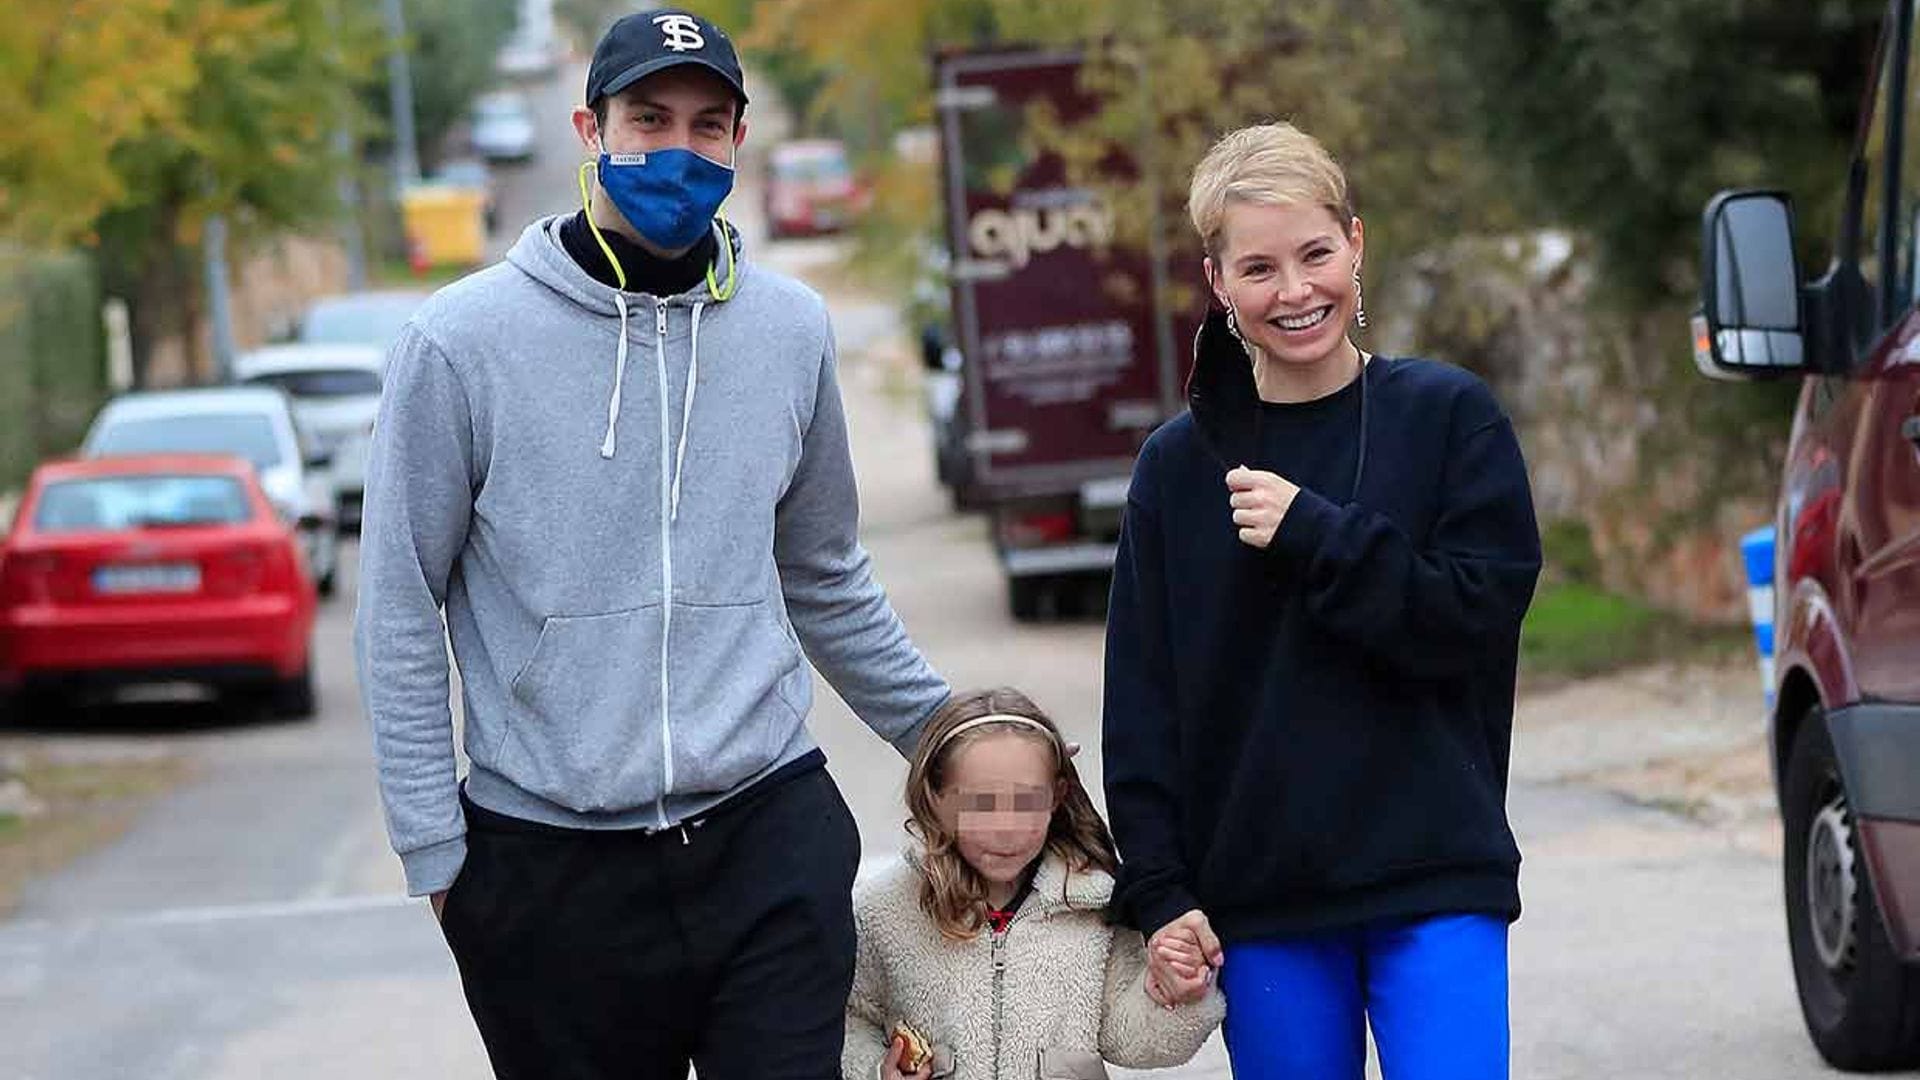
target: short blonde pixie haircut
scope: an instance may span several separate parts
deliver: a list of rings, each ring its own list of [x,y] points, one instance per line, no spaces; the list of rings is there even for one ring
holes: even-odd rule
[[[1345,173],[1316,138],[1283,121],[1240,128],[1218,139],[1196,167],[1191,181],[1188,210],[1208,256],[1219,257],[1226,207],[1236,202],[1270,205],[1318,204],[1325,207],[1348,230],[1354,217]]]

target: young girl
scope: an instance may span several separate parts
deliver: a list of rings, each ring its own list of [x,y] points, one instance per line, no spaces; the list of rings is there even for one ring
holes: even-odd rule
[[[906,791],[915,845],[901,861],[860,884],[855,893],[858,948],[843,1060],[845,1080],[1004,1078],[1008,1080],[1083,1080],[1106,1077],[1103,1061],[1130,1067],[1164,1067],[1188,1062],[1223,1017],[1224,1001],[1212,988],[1191,1004],[1166,1006],[1170,991],[1150,984],[1140,933],[1110,925],[1105,916],[1117,863],[1110,835],[1078,777],[1057,727],[1027,697],[1003,689],[957,695],[929,721],[912,764]]]

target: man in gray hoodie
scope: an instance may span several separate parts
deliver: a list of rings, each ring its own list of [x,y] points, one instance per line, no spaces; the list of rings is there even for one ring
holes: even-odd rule
[[[395,342],[368,469],[355,645],[390,834],[412,894],[431,896],[496,1074],[511,1077],[684,1077],[690,1060],[703,1078],[836,1076],[854,949],[850,891],[859,858],[857,829],[808,730],[812,661],[871,728],[905,754],[949,691],[908,640],[856,537],[857,502],[827,310],[815,292],[746,259],[738,234],[716,217],[744,131],[745,93],[732,43],[704,18],[656,10],[620,19],[596,48],[575,129],[595,161],[582,172],[583,211],[532,223],[502,262],[445,288],[425,304]],[[462,679],[467,775],[457,776],[445,635]]]

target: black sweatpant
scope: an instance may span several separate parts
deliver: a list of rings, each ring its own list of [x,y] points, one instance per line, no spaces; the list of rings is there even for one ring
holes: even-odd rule
[[[652,834],[562,829],[494,814],[467,801],[468,855],[444,905],[442,925],[494,1070],[500,1080],[684,1080],[691,1061],[703,1080],[837,1079],[856,947],[850,893],[859,860],[858,832],[850,812],[825,768],[818,768],[728,803],[700,823]]]

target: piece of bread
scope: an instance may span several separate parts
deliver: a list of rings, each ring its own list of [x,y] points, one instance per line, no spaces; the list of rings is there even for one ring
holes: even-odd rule
[[[892,1027],[888,1041],[899,1040],[904,1042],[905,1048],[900,1067],[902,1072],[909,1073],[916,1072],[928,1063],[932,1057],[932,1046],[909,1025],[904,1021],[896,1021]]]

